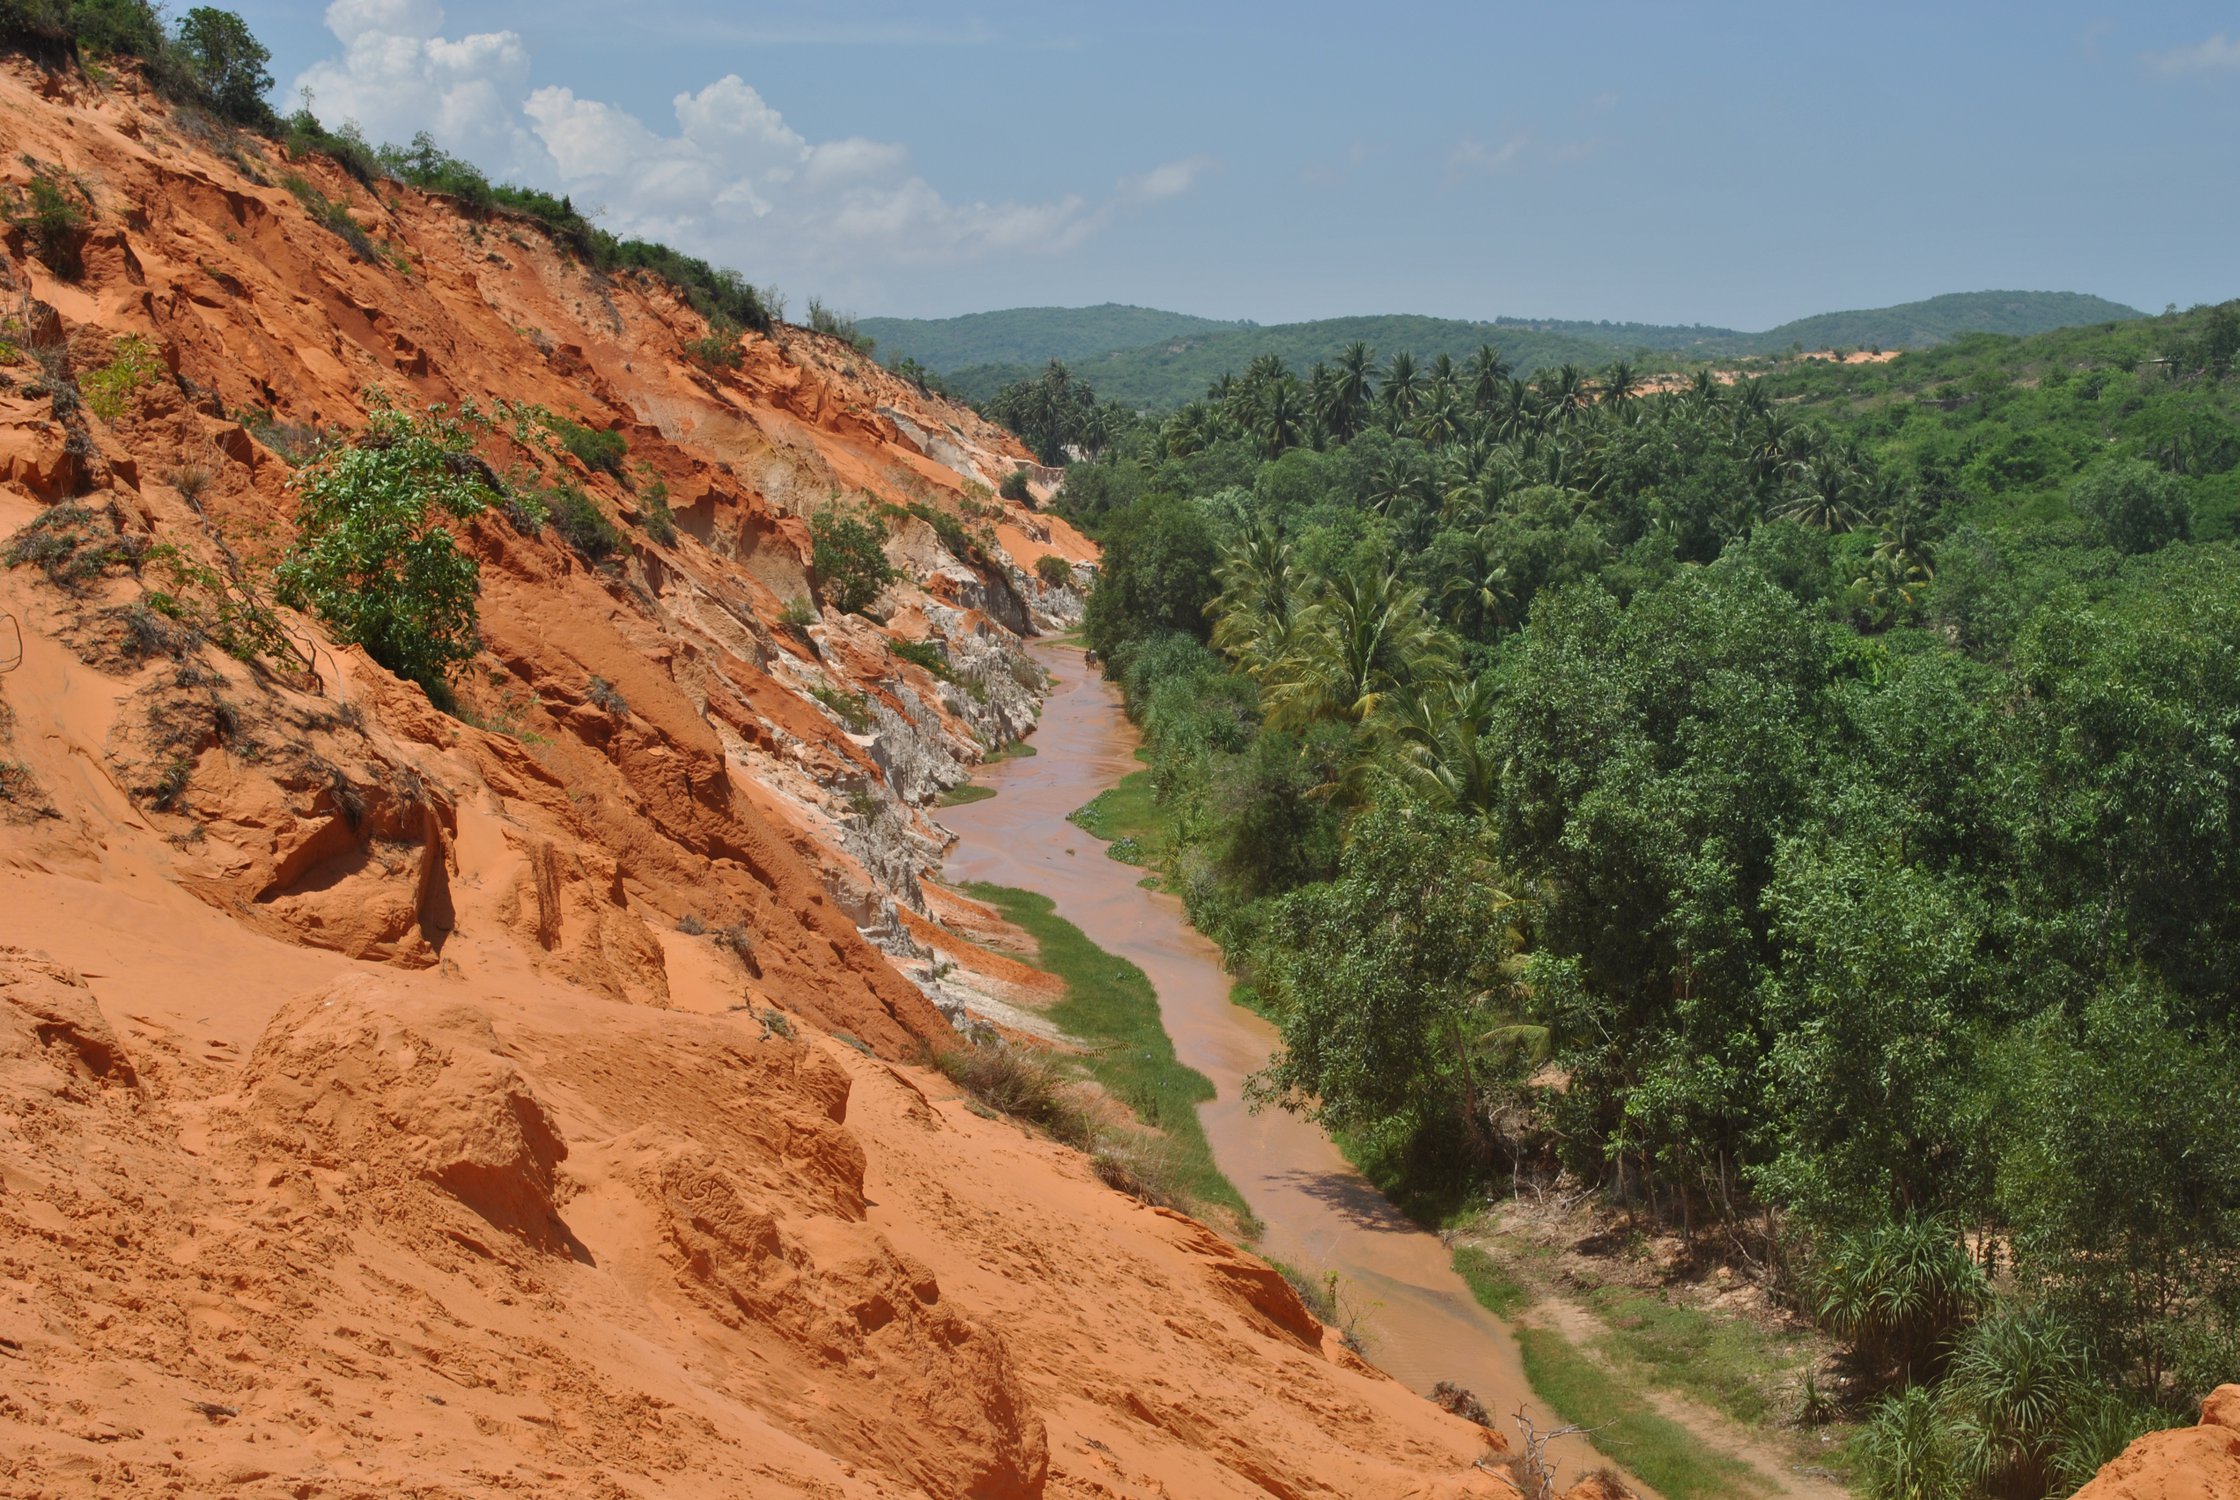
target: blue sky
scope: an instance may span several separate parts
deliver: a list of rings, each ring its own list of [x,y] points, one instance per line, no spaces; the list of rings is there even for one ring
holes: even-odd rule
[[[338,0],[330,6],[235,0],[269,47],[285,104],[307,83],[321,117],[399,139],[420,126],[497,173],[571,193],[617,230],[660,237],[785,289],[865,313],[935,316],[1022,304],[1121,301],[1266,322],[1364,312],[1611,318],[1760,328],[1809,313],[1989,287],[2092,291],[2151,310],[2240,294],[2240,5],[1219,4],[761,5],[594,0]]]

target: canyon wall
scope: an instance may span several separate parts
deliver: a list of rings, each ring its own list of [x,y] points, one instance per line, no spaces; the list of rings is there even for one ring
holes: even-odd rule
[[[1269,1268],[1190,1219],[1107,1188],[1078,1154],[969,1106],[921,1060],[977,998],[928,944],[928,919],[991,920],[927,879],[944,843],[935,797],[1035,720],[1038,682],[1018,640],[1077,618],[1079,592],[1034,565],[1094,557],[1065,523],[992,493],[1029,456],[1010,436],[882,371],[844,342],[791,327],[742,338],[735,368],[693,356],[707,324],[662,280],[593,271],[526,220],[486,216],[167,110],[119,68],[104,81],[0,58],[6,183],[62,183],[86,218],[66,277],[20,225],[0,257],[0,530],[18,560],[0,571],[0,1488],[11,1494],[690,1496],[1381,1496],[1507,1493],[1498,1439],[1435,1409],[1351,1356]],[[286,611],[287,646],[245,660],[220,646],[294,535],[296,459],[362,429],[372,400],[502,414],[478,451],[493,472],[579,488],[621,541],[588,551],[497,506],[458,529],[480,569],[480,653],[455,682],[455,712]],[[815,609],[807,517],[835,502],[886,515],[896,578],[868,617]],[[530,406],[623,438],[625,461],[591,469],[522,429]]]

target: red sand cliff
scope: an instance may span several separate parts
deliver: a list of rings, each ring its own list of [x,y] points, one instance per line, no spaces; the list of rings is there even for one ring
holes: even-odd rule
[[[13,233],[1,262],[0,537],[75,503],[75,541],[125,554],[167,542],[204,565],[266,563],[287,540],[290,466],[241,415],[347,432],[376,385],[402,403],[532,401],[628,438],[633,484],[573,473],[629,540],[606,569],[490,515],[472,524],[486,649],[461,683],[476,729],[296,618],[319,674],[257,671],[147,614],[152,572],[114,565],[64,589],[30,565],[2,571],[0,718],[0,1491],[13,1495],[1426,1496],[1509,1491],[1476,1461],[1487,1439],[1346,1355],[1271,1271],[1194,1222],[1111,1191],[1072,1152],[970,1111],[914,1058],[948,1023],[903,971],[927,931],[914,878],[942,839],[924,804],[987,744],[1018,732],[1032,701],[989,676],[973,694],[891,654],[887,637],[932,634],[994,674],[1018,628],[1069,603],[1032,582],[1036,556],[1092,557],[1066,525],[1013,505],[992,519],[999,553],[968,564],[920,520],[900,523],[887,628],[830,615],[803,633],[778,618],[807,589],[805,512],[837,490],[959,514],[1026,456],[1013,440],[802,329],[745,341],[739,370],[709,370],[681,348],[705,327],[662,283],[592,275],[525,224],[471,221],[445,203],[199,133],[134,90],[0,61],[0,126],[19,185],[26,153],[92,198],[82,278],[60,279]],[[50,387],[103,366],[127,335],[145,339],[163,373],[73,433]],[[302,171],[390,252],[368,263],[277,183]],[[652,475],[665,482],[680,536],[660,545],[640,529]]]

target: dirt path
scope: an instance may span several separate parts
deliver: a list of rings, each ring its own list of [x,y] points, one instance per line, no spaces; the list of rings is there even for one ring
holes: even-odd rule
[[[1609,1328],[1593,1310],[1542,1286],[1537,1301],[1516,1321],[1558,1332],[1585,1356],[1626,1382],[1660,1414],[1688,1429],[1716,1453],[1739,1459],[1756,1470],[1765,1482],[1767,1500],[1851,1500],[1852,1492],[1837,1479],[1813,1471],[1795,1452],[1771,1436],[1682,1394],[1646,1382],[1606,1357],[1595,1345]]]

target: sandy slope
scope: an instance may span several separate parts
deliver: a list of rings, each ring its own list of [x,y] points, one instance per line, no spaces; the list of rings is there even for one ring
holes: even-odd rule
[[[62,281],[9,234],[0,297],[19,356],[0,368],[0,537],[76,503],[73,536],[124,557],[159,541],[251,578],[287,539],[290,472],[263,423],[350,430],[375,384],[403,402],[530,400],[627,435],[633,481],[573,472],[631,542],[606,568],[490,515],[464,536],[483,567],[484,652],[462,684],[478,730],[295,619],[319,670],[255,669],[149,620],[150,569],[116,565],[67,590],[29,566],[0,570],[0,606],[23,630],[25,658],[0,687],[0,1479],[6,1495],[1434,1495],[1499,1492],[1481,1435],[1343,1353],[1268,1269],[1194,1223],[1107,1190],[1072,1153],[969,1111],[913,1059],[948,1023],[903,971],[930,947],[918,874],[941,849],[931,797],[1033,710],[1005,673],[1017,631],[1069,607],[1030,579],[1037,554],[1093,555],[1061,521],[1003,506],[992,557],[968,566],[920,520],[898,522],[889,627],[828,615],[804,635],[777,619],[807,589],[805,511],[837,490],[961,513],[1025,456],[1013,440],[800,330],[747,342],[739,370],[709,372],[682,353],[704,325],[661,284],[593,277],[535,233],[197,132],[122,84],[102,90],[0,59],[0,122],[15,183],[26,153],[81,187],[94,206],[82,280]],[[28,350],[82,380],[133,334],[165,367],[110,420],[67,413]],[[392,251],[366,263],[277,184],[303,171]],[[888,635],[940,638],[991,672],[976,694],[892,657]],[[659,475],[682,534],[667,546],[633,528]],[[501,468],[525,458],[498,436],[483,455]],[[859,694],[866,731],[831,706]],[[737,943],[677,930],[688,915]]]
[[[2075,1496],[2075,1500],[2229,1500],[2240,1495],[2240,1384],[2223,1384],[2204,1400],[2199,1425],[2153,1433],[2136,1440]]]

